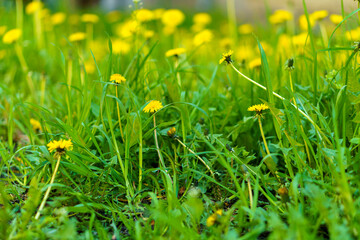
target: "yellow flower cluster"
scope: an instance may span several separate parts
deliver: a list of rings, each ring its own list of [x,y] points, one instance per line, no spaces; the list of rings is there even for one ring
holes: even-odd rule
[[[146,106],[143,110],[143,112],[149,113],[148,112],[152,113],[157,111],[161,109],[162,107],[163,109],[163,106],[161,102],[156,100],[151,100]]]
[[[66,140],[62,139],[59,141],[53,140],[47,144],[48,150],[50,152],[56,151],[56,152],[60,154],[65,153],[65,151],[71,150],[73,146],[71,139]]]

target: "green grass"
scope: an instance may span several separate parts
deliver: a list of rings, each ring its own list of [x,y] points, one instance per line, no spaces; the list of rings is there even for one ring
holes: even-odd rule
[[[358,58],[359,45],[354,46],[359,30],[349,31],[357,28],[359,8],[346,14],[342,0],[337,3],[345,20],[335,25],[327,18],[310,25],[313,14],[307,11],[306,0],[302,2],[308,30],[301,29],[296,18],[280,24],[253,24],[254,31],[248,34],[238,32],[238,26],[247,22],[237,20],[232,7],[234,1],[228,0],[228,15],[210,11],[212,22],[201,28],[211,30],[213,36],[200,45],[194,44],[193,12],[184,11],[185,19],[170,35],[160,18],[141,23],[134,11],[143,5],[137,4],[127,11],[123,11],[115,22],[110,22],[106,13],[91,9],[69,13],[66,5],[48,6],[50,12],[25,13],[22,1],[5,1],[0,6],[0,239],[300,239],[358,239],[360,235],[359,149],[360,93]],[[51,140],[71,139],[73,148],[60,155],[48,151],[47,145]],[[13,28],[22,29],[22,36],[11,45],[3,41],[4,33]],[[150,100],[162,101],[163,108],[153,114],[142,111]],[[100,18],[96,24],[85,24],[79,19],[84,12],[93,12]],[[247,110],[249,106],[263,103],[270,107],[259,117]],[[58,11],[66,12],[65,22],[52,26],[50,15]],[[233,49],[232,64],[218,64],[221,54]],[[187,52],[176,57],[165,57],[166,50],[184,47]],[[127,81],[118,85],[109,81],[113,73],[123,74]],[[86,32],[86,38],[77,42],[70,41],[69,36],[76,32]],[[294,70],[288,71],[285,64],[288,58],[294,58]],[[175,137],[168,136],[171,127],[177,128]],[[61,157],[58,171],[54,172],[58,156]],[[37,120],[41,127],[35,128],[33,120]],[[264,138],[259,127],[259,119],[263,130]],[[50,188],[49,197],[44,197]],[[136,25],[125,25],[129,21]],[[55,181],[50,183],[54,173]]]

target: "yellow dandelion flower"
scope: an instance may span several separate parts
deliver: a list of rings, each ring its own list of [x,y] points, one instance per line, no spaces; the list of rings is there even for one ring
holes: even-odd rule
[[[240,25],[238,29],[240,34],[244,34],[244,35],[252,33],[254,30],[253,26],[250,24],[244,24]]]
[[[146,106],[143,110],[143,112],[149,113],[148,112],[152,113],[157,111],[161,109],[162,107],[163,109],[163,106],[161,102],[156,100],[151,100]]]
[[[0,26],[0,36],[1,36],[6,32],[7,26]]]
[[[155,32],[151,30],[147,30],[143,32],[143,36],[147,39],[148,39],[152,38],[155,34]]]
[[[305,31],[307,31],[308,27],[308,24],[306,16],[304,14],[300,16],[299,19],[299,24],[301,29]],[[315,21],[311,15],[310,14],[309,19],[311,28],[315,25]]]
[[[163,29],[163,33],[166,35],[170,35],[174,33],[176,29],[176,27],[166,25]]]
[[[219,217],[223,215],[223,210],[220,209],[218,210],[214,213],[208,217],[206,223],[207,227],[210,227],[214,225],[218,219]]]
[[[126,81],[125,77],[120,74],[112,74],[110,78],[110,81],[115,83],[118,84],[119,84]]]
[[[252,69],[256,68],[261,66],[261,58],[257,58],[249,62],[249,68]]]
[[[175,137],[176,133],[176,128],[175,127],[171,127],[167,132],[167,135],[171,138]]]
[[[186,49],[184,48],[174,48],[176,49],[171,49],[166,52],[165,55],[166,57],[170,57],[172,56],[177,57],[182,54],[186,52]]]
[[[57,25],[61,24],[65,21],[66,17],[66,14],[62,12],[60,12],[53,14],[51,17],[51,21],[54,26]]]
[[[269,22],[272,24],[280,24],[282,23],[293,19],[293,14],[290,12],[286,10],[276,10],[269,18]]]
[[[78,32],[71,34],[68,39],[69,39],[70,42],[75,42],[83,40],[86,38],[86,34],[83,32]]]
[[[166,10],[163,14],[161,20],[162,18],[162,22],[164,25],[171,26],[175,27],[181,24],[185,20],[185,16],[183,12],[177,9],[169,9],[171,10]]]
[[[31,124],[34,131],[41,131],[42,129],[41,125],[39,121],[32,118],[30,120],[30,124]]]
[[[9,44],[13,43],[18,40],[21,36],[22,35],[22,31],[19,29],[13,29],[11,30],[10,30],[4,34],[3,39],[2,39],[4,44]]]
[[[234,51],[230,50],[227,52],[222,54],[222,58],[219,60],[219,64],[223,64],[221,63],[226,62],[228,64],[230,64],[232,61],[231,57],[233,53],[233,52]]]
[[[59,141],[53,140],[47,144],[48,150],[50,152],[56,151],[56,153],[61,154],[65,153],[65,151],[71,150],[73,146],[71,139],[66,140],[62,139]]]
[[[208,24],[211,23],[211,16],[207,13],[198,13],[193,16],[193,22],[197,25],[203,25],[203,26]]]
[[[342,20],[343,22],[343,18],[342,15],[335,14],[331,14],[329,18],[330,18],[330,21],[336,25],[338,25]]]
[[[256,116],[261,116],[263,111],[269,109],[269,107],[267,105],[263,104],[259,104],[251,106],[248,109],[248,111],[256,112]]]
[[[193,38],[193,43],[195,46],[199,46],[203,44],[208,43],[212,40],[214,36],[212,32],[210,30],[206,29],[202,31],[195,35],[194,40]]]
[[[26,14],[30,14],[29,15],[34,13],[39,10],[43,7],[43,3],[40,1],[33,1],[28,4],[27,5],[25,9]]]
[[[314,21],[318,21],[323,19],[327,17],[328,15],[328,11],[326,10],[319,10],[321,11],[316,11],[314,12],[310,15],[311,17]]]
[[[106,17],[106,19],[109,23],[113,23],[119,21],[121,17],[121,13],[119,11],[115,10],[113,11],[112,11],[106,14],[105,19]]]
[[[93,23],[93,24],[98,22],[99,21],[99,17],[95,14],[91,14],[85,13],[87,14],[83,14],[81,17],[81,21],[87,23]]]
[[[134,13],[135,18],[140,22],[146,22],[150,21],[154,19],[154,14],[151,10],[147,9],[138,9],[140,10],[136,10]]]
[[[305,45],[308,38],[308,34],[306,33],[303,33],[296,35],[292,37],[292,41],[294,45],[295,46],[299,46],[301,47]]]
[[[126,54],[130,51],[131,47],[130,44],[122,40],[116,39],[118,40],[113,40],[112,45],[112,52],[115,54]]]
[[[118,35],[124,38],[127,38],[132,36],[138,31],[140,26],[138,21],[133,20],[129,20],[122,24],[118,24],[116,27],[116,30],[115,30],[117,34]]]

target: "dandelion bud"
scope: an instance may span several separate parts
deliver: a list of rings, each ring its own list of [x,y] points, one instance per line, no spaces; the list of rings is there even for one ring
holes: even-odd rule
[[[175,127],[171,127],[167,132],[167,134],[170,138],[174,138],[176,135],[176,128]]]

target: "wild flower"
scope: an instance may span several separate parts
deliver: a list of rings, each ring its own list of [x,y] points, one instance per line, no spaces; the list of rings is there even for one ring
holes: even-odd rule
[[[52,141],[47,144],[48,150],[50,152],[56,151],[57,154],[63,154],[67,151],[71,150],[73,146],[71,139],[66,140],[62,139],[58,141],[54,140]]]
[[[166,57],[170,57],[174,56],[175,57],[179,57],[179,55],[183,54],[187,51],[186,50],[185,48],[174,48],[176,49],[171,49],[166,52],[165,55]]]
[[[42,129],[41,124],[38,120],[31,118],[30,120],[30,124],[31,124],[34,131],[41,131]]]
[[[117,84],[121,84],[121,83],[126,81],[126,78],[120,74],[112,74],[110,77],[110,81]]]
[[[169,9],[171,10],[166,10],[163,14],[161,19],[163,24],[169,26],[176,27],[181,24],[185,20],[185,16],[183,12],[177,9]]]
[[[69,39],[70,42],[77,42],[85,39],[86,38],[86,34],[83,32],[78,32],[71,34],[68,39]]]
[[[99,18],[96,14],[92,14],[86,13],[81,16],[81,21],[87,23],[91,23],[93,24],[98,22],[99,20]]]
[[[4,34],[3,39],[2,38],[4,44],[11,44],[15,42],[21,37],[22,33],[21,29],[19,29],[15,28],[17,29],[12,29],[7,32]]]
[[[342,20],[343,22],[343,18],[342,15],[335,14],[331,14],[329,17],[330,20],[333,24],[338,25]]]
[[[223,210],[221,209],[220,209],[216,211],[211,215],[207,218],[206,223],[207,227],[210,227],[214,225],[223,214]]]
[[[66,14],[62,12],[60,12],[53,14],[51,17],[51,21],[52,25],[59,25],[63,23],[66,19]]]
[[[152,113],[156,112],[162,108],[163,108],[163,106],[161,102],[156,100],[151,100],[146,106],[143,110],[143,112],[149,113],[148,112]]]
[[[195,46],[199,46],[203,44],[211,42],[211,41],[214,37],[214,35],[211,30],[206,29],[198,33],[194,36],[193,43]]]
[[[263,104],[258,104],[256,105],[250,106],[248,109],[248,111],[256,112],[256,116],[262,116],[263,111],[267,110],[268,109],[270,108],[267,105]]]
[[[244,24],[240,25],[238,29],[240,34],[243,34],[244,35],[252,33],[254,30],[253,26],[250,24]]]
[[[30,14],[29,15],[34,13],[38,11],[42,8],[44,4],[40,1],[33,1],[28,4],[27,5],[25,9],[26,14]]]
[[[231,57],[233,53],[232,49],[231,51],[230,49],[228,52],[222,54],[222,58],[219,60],[219,64],[223,64],[221,63],[226,62],[228,64],[232,63],[232,61]]]
[[[276,10],[269,18],[269,22],[272,24],[280,24],[282,23],[293,19],[293,14],[290,12],[289,11],[280,9],[281,10]]]

